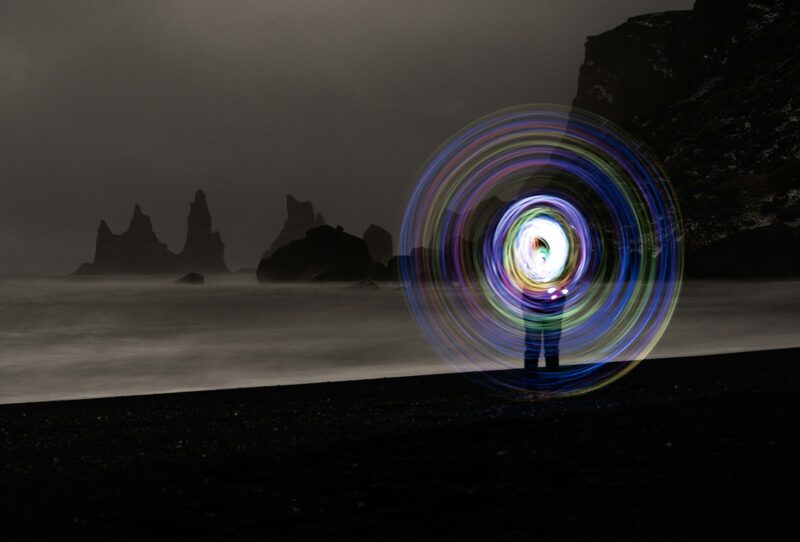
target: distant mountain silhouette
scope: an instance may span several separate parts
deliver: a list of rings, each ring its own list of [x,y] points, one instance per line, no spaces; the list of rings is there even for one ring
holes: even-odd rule
[[[159,241],[153,229],[151,219],[143,213],[140,206],[136,203],[128,230],[120,234],[114,234],[103,219],[99,226],[96,241],[95,257],[92,263],[83,263],[74,274],[81,275],[149,274],[174,274],[192,272],[217,273],[227,273],[228,270],[224,262],[224,246],[218,232],[211,232],[211,216],[207,206],[204,192],[198,190],[191,205],[188,220],[187,240],[183,251],[179,254],[172,253],[165,244]]]
[[[664,164],[677,191],[685,225],[687,273],[698,275],[795,275],[800,273],[800,261],[794,253],[800,237],[800,2],[728,0],[697,0],[694,10],[651,14],[632,18],[615,29],[587,39],[585,61],[581,68],[575,106],[597,113],[619,124],[649,145]]]

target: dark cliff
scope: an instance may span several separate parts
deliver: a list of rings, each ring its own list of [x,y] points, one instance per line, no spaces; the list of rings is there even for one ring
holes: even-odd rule
[[[585,61],[580,71],[579,86],[574,105],[613,120],[649,145],[667,169],[681,204],[685,228],[687,273],[698,275],[751,275],[800,274],[800,262],[793,254],[800,238],[800,3],[786,1],[698,0],[692,11],[660,13],[635,17],[616,28],[587,40]]]

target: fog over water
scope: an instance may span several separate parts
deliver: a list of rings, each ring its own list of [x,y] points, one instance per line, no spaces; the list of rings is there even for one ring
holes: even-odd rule
[[[175,285],[170,278],[79,280],[0,278],[0,403],[153,393],[171,391],[255,386],[451,372],[450,366],[438,358],[424,340],[408,312],[400,284],[382,285],[380,291],[356,289],[339,284],[258,285],[252,276],[213,277],[202,287]],[[650,358],[658,358],[800,346],[800,281],[687,281],[671,324]]]

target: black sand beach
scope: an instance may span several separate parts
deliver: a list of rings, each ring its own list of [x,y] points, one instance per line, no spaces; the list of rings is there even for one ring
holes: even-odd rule
[[[311,537],[346,540],[506,538],[534,539],[649,540],[752,534],[766,540],[793,524],[797,506],[800,349],[648,361],[622,380],[589,396],[538,403],[513,402],[497,396],[457,376],[438,376],[0,406],[0,437],[3,539],[224,539],[247,538],[287,540]]]

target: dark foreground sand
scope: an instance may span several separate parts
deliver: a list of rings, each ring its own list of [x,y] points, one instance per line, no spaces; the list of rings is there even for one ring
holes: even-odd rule
[[[623,380],[589,396],[534,404],[508,401],[455,375],[4,406],[0,407],[0,440],[2,539],[90,538],[146,540],[150,538],[287,540],[311,537],[343,540],[516,538],[605,540],[680,539],[750,534],[768,540],[786,527],[791,538],[798,512],[800,349],[646,362]]]

